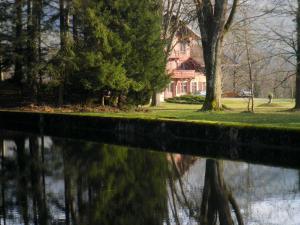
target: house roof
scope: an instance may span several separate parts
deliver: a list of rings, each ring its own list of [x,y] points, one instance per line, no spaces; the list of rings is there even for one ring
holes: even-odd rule
[[[184,20],[181,15],[180,17],[179,15],[179,20],[181,23],[181,28],[186,28],[190,32],[194,34],[198,39],[201,39],[201,36],[200,31],[196,22],[197,21],[189,21],[189,22]],[[177,18],[175,11],[174,13],[173,11],[172,15],[172,19]],[[164,17],[168,14],[166,13],[165,12]],[[178,29],[179,31],[180,29],[180,28]]]
[[[184,70],[196,70],[194,71],[199,72],[204,73],[205,69],[204,66],[203,66],[198,62],[192,58],[191,57],[186,60],[187,61],[182,62],[179,68],[179,69]]]
[[[173,70],[171,74],[170,75],[171,78],[174,79],[191,79],[195,78],[195,70]]]

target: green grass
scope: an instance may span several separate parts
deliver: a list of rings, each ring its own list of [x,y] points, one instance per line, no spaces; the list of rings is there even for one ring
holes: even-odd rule
[[[163,103],[158,107],[151,107],[147,106],[143,107],[144,111],[142,112],[131,111],[127,112],[107,113],[80,113],[80,115],[105,116],[114,117],[140,118],[151,119],[164,119],[210,123],[214,123],[228,125],[249,126],[268,127],[294,129],[300,130],[300,112],[290,112],[289,109],[293,108],[294,104],[293,100],[287,99],[282,99],[274,100],[273,106],[263,105],[269,101],[266,99],[255,99],[256,110],[254,114],[245,112],[247,108],[247,100],[241,99],[228,98],[223,100],[223,102],[230,110],[219,112],[199,112],[201,105],[180,104],[168,103]]]

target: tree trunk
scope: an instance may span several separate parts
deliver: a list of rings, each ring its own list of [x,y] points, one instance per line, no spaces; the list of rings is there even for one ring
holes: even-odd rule
[[[42,29],[43,11],[43,0],[39,0],[38,3],[38,13],[37,11],[38,17],[37,25],[38,33],[38,63],[41,64],[42,62]],[[41,99],[41,95],[43,79],[43,74],[41,69],[38,70],[39,79],[37,91],[38,99],[39,102]]]
[[[217,41],[217,44],[211,43],[206,42],[208,41],[203,40],[202,42],[204,54],[205,67],[206,71],[206,79],[207,83],[206,88],[206,96],[205,101],[201,110],[204,111],[211,111],[209,110],[217,111],[222,109],[221,97],[222,91],[222,87],[221,82],[222,78],[221,65],[222,43],[222,40]]]
[[[102,95],[101,98],[101,106],[103,106],[104,108],[105,104],[105,95]]]
[[[153,91],[152,95],[151,106],[153,107],[161,105],[160,104],[160,98],[159,94],[156,93],[158,92]]]
[[[2,64],[1,59],[0,57],[0,81],[3,81],[4,79],[2,68]]]
[[[58,96],[58,105],[61,106],[63,105],[64,101],[64,85],[62,84],[59,85]]]
[[[15,64],[14,79],[17,84],[22,88],[23,70],[22,63],[23,59],[22,58],[23,51],[22,50],[23,46],[22,33],[23,35],[22,18],[22,12],[23,0],[16,0],[15,4],[16,14],[16,18],[15,23],[16,27],[15,36]]]
[[[237,93],[237,89],[236,86],[237,88],[237,83],[236,78],[237,80],[236,75],[237,77],[237,73],[236,69],[234,69],[233,74],[233,91],[235,95]]]
[[[61,54],[63,57],[67,54],[68,42],[69,22],[69,18],[70,8],[69,10],[70,4],[70,0],[59,0],[60,16],[60,50]],[[58,100],[58,104],[61,105],[64,103],[64,88],[66,77],[67,70],[65,65],[64,64],[64,68],[61,69],[60,80],[59,88],[58,92],[59,92]]]
[[[35,103],[37,100],[37,70],[36,70],[38,63],[38,32],[37,32],[39,16],[39,1],[27,0],[27,53],[26,51],[27,59],[27,76],[28,82],[33,100]]]
[[[296,110],[300,110],[300,0],[298,0],[297,18],[297,63],[296,80],[296,86],[295,95],[296,101],[295,108]]]
[[[217,111],[222,108],[221,98],[222,90],[222,86],[221,84],[222,80],[221,67],[222,47],[223,39],[225,35],[228,31],[233,21],[234,16],[239,2],[239,0],[233,0],[231,9],[229,9],[228,4],[228,0],[206,0],[204,1],[194,0],[196,7],[198,23],[200,29],[203,52],[206,73],[207,87],[206,96],[205,101],[201,110],[204,111],[208,111],[212,110]],[[229,13],[227,17],[227,12]]]

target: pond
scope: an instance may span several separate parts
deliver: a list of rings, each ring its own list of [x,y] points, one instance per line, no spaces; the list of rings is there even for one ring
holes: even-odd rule
[[[106,225],[104,224],[127,225],[158,224],[165,225],[174,224],[178,225],[197,224],[234,224],[257,225],[261,224],[296,225],[300,224],[300,171],[296,168],[282,168],[275,164],[273,166],[221,159],[167,152],[163,152],[96,142],[40,136],[18,132],[0,131],[0,171],[1,175],[0,190],[0,224],[36,224],[40,225],[51,224]]]

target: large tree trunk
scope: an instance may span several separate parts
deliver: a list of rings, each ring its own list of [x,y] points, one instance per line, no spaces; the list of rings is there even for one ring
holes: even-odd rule
[[[212,110],[216,111],[222,108],[221,98],[222,90],[221,67],[222,45],[224,36],[229,29],[232,23],[236,10],[239,0],[233,0],[231,9],[228,10],[228,0],[203,0],[205,1],[194,0],[196,5],[197,17],[200,30],[205,66],[207,82],[207,87],[206,96],[204,104],[202,108],[203,111],[208,111]],[[229,16],[227,16],[227,10],[230,11]]]
[[[221,99],[222,89],[221,81],[222,79],[221,64],[222,44],[222,40],[218,40],[216,44],[212,43],[208,43],[205,39],[202,42],[204,54],[205,67],[206,71],[206,77],[207,83],[206,96],[205,101],[201,110],[206,111],[212,110],[217,111],[221,109],[222,107]]]

